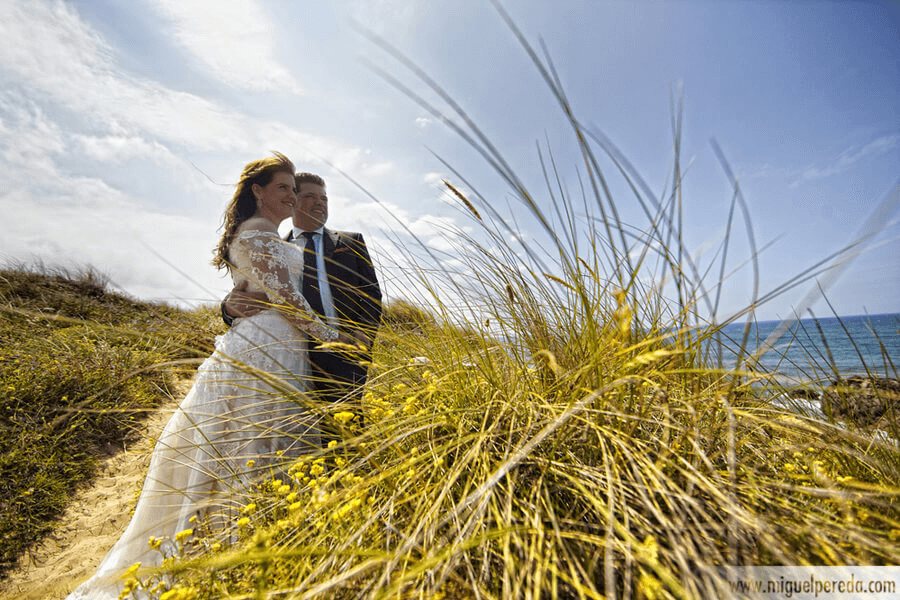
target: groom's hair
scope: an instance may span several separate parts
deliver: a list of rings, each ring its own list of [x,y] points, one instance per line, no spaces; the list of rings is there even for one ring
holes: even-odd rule
[[[325,181],[321,176],[308,172],[295,173],[295,186],[298,192],[302,183],[310,183],[324,187],[325,187]]]

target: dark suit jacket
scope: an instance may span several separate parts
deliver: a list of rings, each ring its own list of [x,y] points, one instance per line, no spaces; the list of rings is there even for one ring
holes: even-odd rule
[[[362,330],[370,339],[374,339],[382,313],[381,293],[374,268],[362,235],[354,232],[342,232],[325,228],[323,232],[323,256],[334,307],[340,330],[347,331]],[[367,370],[365,363],[371,360],[371,355],[352,355],[331,351],[320,351],[310,348],[310,360],[312,364],[314,388],[322,399],[336,401],[349,394],[353,395],[366,380]],[[292,240],[292,232],[287,239]]]
[[[376,274],[366,246],[362,234],[353,232],[341,232],[325,228],[323,238],[323,253],[329,285],[340,328],[345,331],[361,329],[373,338],[381,317],[381,293]],[[292,241],[292,234],[288,234],[288,241]]]
[[[362,234],[353,232],[342,232],[325,228],[323,236],[323,254],[328,280],[339,328],[346,332],[362,330],[370,339],[374,339],[382,314],[381,293],[376,274]],[[372,357],[367,354],[348,354],[331,351],[320,351],[310,348],[310,358],[313,368],[313,383],[315,391],[324,399],[334,401],[357,391],[366,380],[367,370],[366,364]],[[225,314],[223,302],[222,311],[226,323],[230,325],[232,319]],[[288,242],[293,238],[292,233],[287,236]]]

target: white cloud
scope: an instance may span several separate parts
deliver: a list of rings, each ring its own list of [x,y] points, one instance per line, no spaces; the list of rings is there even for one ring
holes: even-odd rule
[[[95,127],[99,125],[118,138],[145,138],[150,150],[159,153],[162,146],[181,145],[194,151],[235,152],[251,157],[263,149],[280,149],[299,163],[324,157],[344,170],[358,172],[362,164],[375,175],[389,174],[395,167],[388,161],[369,163],[364,150],[335,140],[297,130],[278,121],[254,119],[220,104],[192,94],[170,89],[152,81],[135,78],[123,72],[114,60],[115,51],[66,4],[18,0],[4,0],[0,5],[0,74],[0,83],[16,91],[20,103],[24,97],[38,98]],[[97,153],[104,151],[101,144],[91,147]],[[109,151],[112,140],[106,140],[105,149]]]
[[[286,67],[278,60],[279,50],[275,26],[264,18],[265,10],[261,4],[252,0],[216,0],[212,2],[186,2],[182,0],[154,0],[153,4],[172,22],[175,39],[203,64],[212,76],[232,87],[260,92],[281,91],[299,95],[304,93],[301,85]]]
[[[863,146],[854,146],[845,150],[837,157],[826,164],[807,167],[796,181],[791,184],[792,189],[806,181],[824,178],[841,173],[863,159],[880,155],[890,151],[900,144],[900,135],[893,134],[880,137]]]
[[[51,185],[40,188],[21,186],[0,192],[0,214],[15,214],[16,220],[0,220],[0,261],[28,261],[35,257],[47,265],[66,267],[91,266],[108,275],[112,283],[133,295],[145,299],[159,299],[183,305],[217,300],[230,286],[222,284],[209,262],[217,233],[207,223],[183,216],[167,214],[142,206],[139,201],[95,178],[71,177],[55,173]]]
[[[110,128],[117,127],[127,131],[140,130],[159,138],[188,145],[212,149],[242,149],[248,146],[246,133],[255,129],[247,119],[215,103],[193,95],[168,89],[153,82],[130,77],[119,71],[114,61],[112,48],[66,4],[35,1],[10,0],[0,3],[0,37],[5,41],[0,46],[0,76],[7,75],[15,82],[74,112]]]
[[[111,135],[98,137],[76,134],[72,136],[86,156],[101,162],[116,163],[137,158],[144,158],[152,160],[155,164],[176,164],[180,162],[167,147],[155,141],[150,141],[138,136],[121,136]]]
[[[6,115],[6,119],[0,122],[0,146],[5,164],[17,166],[28,165],[37,171],[51,169],[52,165],[51,155],[63,152],[65,148],[64,136],[57,124],[47,118],[41,109],[33,104],[27,106],[11,101],[7,94],[1,94],[0,99],[0,115]],[[12,177],[19,168],[14,168],[8,176]]]

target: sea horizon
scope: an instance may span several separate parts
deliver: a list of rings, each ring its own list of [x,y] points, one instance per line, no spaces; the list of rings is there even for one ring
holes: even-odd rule
[[[900,371],[900,313],[884,313],[847,316],[809,317],[793,321],[773,345],[761,355],[756,368],[767,373],[772,373],[789,383],[824,383],[854,375],[898,378]],[[769,336],[790,319],[756,321],[752,323],[744,356],[756,354]],[[731,351],[742,338],[745,322],[737,322],[724,327],[723,360],[726,367],[734,364],[736,353]]]

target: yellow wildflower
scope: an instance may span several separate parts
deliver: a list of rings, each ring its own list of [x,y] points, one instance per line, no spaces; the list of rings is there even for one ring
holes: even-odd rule
[[[176,542],[182,542],[189,537],[194,533],[193,529],[186,529],[176,533],[175,538]]]
[[[243,517],[239,519],[238,518],[237,525],[239,528],[243,528],[249,526],[250,522],[249,518],[245,517]]]
[[[133,577],[137,572],[141,566],[141,562],[136,562],[128,568],[125,572],[122,577],[127,578]]]
[[[334,415],[335,420],[342,424],[346,424],[353,419],[355,415],[351,412],[347,411],[341,411]]]
[[[637,553],[643,560],[649,564],[656,564],[658,560],[658,545],[656,540],[653,536],[648,535],[641,544],[637,547],[635,549]]]
[[[119,595],[119,600],[126,600],[130,597],[132,592],[137,588],[139,582],[135,579],[131,579],[126,581],[124,585],[122,590]]]
[[[160,600],[191,600],[196,597],[196,590],[193,588],[188,588],[178,587],[164,593],[160,596]]]
[[[246,466],[252,468],[255,464],[255,460],[251,460],[253,459],[246,461]]]
[[[660,581],[654,577],[646,573],[641,573],[641,574],[638,584],[638,591],[640,596],[648,599],[649,600],[655,600],[662,597],[662,585]]]
[[[330,440],[328,444],[328,449],[332,449],[336,447],[338,444],[337,440]]]

